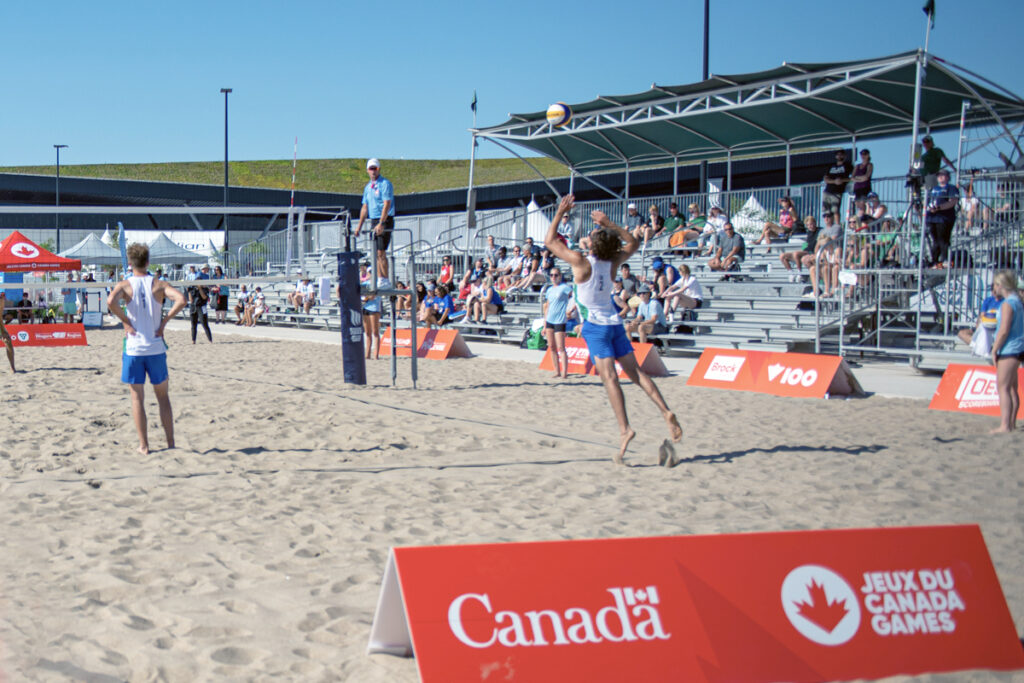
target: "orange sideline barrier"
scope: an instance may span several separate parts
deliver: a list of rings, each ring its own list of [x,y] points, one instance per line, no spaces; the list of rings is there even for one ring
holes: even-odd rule
[[[47,346],[51,347],[64,346],[87,346],[87,341],[84,326],[80,323],[72,324],[14,324],[6,326],[12,340],[12,346]]]
[[[468,357],[472,355],[458,330],[442,329],[417,328],[418,358],[442,359],[460,357]],[[411,357],[411,330],[406,328],[396,330],[396,356]],[[382,331],[381,342],[381,355],[391,355],[391,336],[390,327]]]
[[[978,525],[861,529],[393,548],[389,556],[367,651],[416,657],[421,680],[427,683],[469,680],[543,682],[585,681],[765,683],[782,680],[806,683],[973,669],[1024,669],[1024,652]]]
[[[929,405],[931,409],[987,415],[1000,417],[995,368],[991,366],[956,364],[950,364],[945,371]],[[1019,386],[1024,383],[1024,368],[1019,368],[1018,373]],[[1020,405],[1017,418],[1024,419],[1024,405]]]
[[[728,349],[706,348],[688,380],[687,385],[757,392],[780,396],[822,398],[832,395],[861,395],[863,391],[849,367],[840,356]]]
[[[590,359],[589,350],[583,338],[571,337],[566,337],[565,342],[568,361],[568,372],[572,374],[581,374],[598,375],[598,371]],[[669,376],[668,372],[652,344],[646,343],[631,342],[638,365],[649,376],[660,377]],[[554,372],[555,368],[552,349],[548,348],[540,364],[540,369]],[[616,362],[617,373],[621,379],[629,379],[619,366]]]

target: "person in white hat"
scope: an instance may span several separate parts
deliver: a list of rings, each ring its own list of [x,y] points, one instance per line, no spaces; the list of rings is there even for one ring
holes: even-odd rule
[[[378,159],[370,158],[366,165],[369,181],[364,188],[359,221],[354,234],[358,237],[367,218],[372,223],[377,256],[377,274],[379,278],[388,278],[387,250],[390,243],[394,222],[395,211],[394,190],[391,182],[380,175],[380,163]]]

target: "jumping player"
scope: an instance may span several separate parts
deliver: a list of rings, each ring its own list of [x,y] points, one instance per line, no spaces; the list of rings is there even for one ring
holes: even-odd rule
[[[126,335],[122,360],[122,382],[130,385],[133,417],[140,441],[139,452],[145,455],[149,452],[146,416],[144,406],[144,385],[148,375],[158,402],[161,422],[165,432],[168,448],[174,448],[173,415],[168,393],[168,373],[166,359],[166,345],[163,338],[165,324],[186,306],[186,300],[183,294],[165,281],[158,280],[148,273],[149,251],[145,245],[133,244],[127,248],[127,256],[132,268],[132,276],[118,283],[108,297],[108,310],[122,321]],[[171,299],[173,303],[166,316],[160,317],[165,298]],[[123,298],[125,307],[120,306]]]
[[[619,451],[613,459],[616,464],[623,464],[625,451],[636,433],[629,424],[624,399],[615,366],[617,361],[632,382],[640,386],[660,410],[668,426],[672,442],[680,442],[683,432],[677,418],[667,405],[653,380],[640,369],[618,313],[611,299],[613,276],[638,248],[638,241],[629,231],[615,224],[601,211],[592,211],[591,216],[598,227],[590,233],[590,256],[571,249],[558,239],[558,228],[564,215],[573,209],[574,195],[568,195],[562,198],[545,238],[545,245],[554,256],[567,262],[572,268],[580,301],[588,310],[582,333],[592,359],[598,370],[620,427],[621,438]],[[668,456],[674,462],[674,455],[666,456],[667,446],[662,446],[659,463],[663,465]]]

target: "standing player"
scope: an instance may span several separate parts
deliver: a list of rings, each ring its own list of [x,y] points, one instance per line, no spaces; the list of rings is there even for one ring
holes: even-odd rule
[[[364,188],[359,221],[354,233],[358,237],[367,218],[372,222],[377,256],[377,277],[388,278],[387,249],[391,241],[395,212],[393,187],[390,181],[380,175],[380,163],[378,159],[372,158],[367,161],[367,172],[370,179]]]
[[[184,308],[186,303],[184,295],[165,281],[157,280],[147,272],[149,257],[148,246],[133,243],[126,251],[132,269],[132,276],[118,283],[110,294],[107,302],[109,311],[122,321],[126,334],[122,362],[122,382],[130,385],[133,417],[140,441],[139,452],[145,455],[149,452],[146,416],[144,406],[144,385],[148,375],[158,402],[161,422],[165,432],[168,448],[174,448],[173,416],[168,393],[168,374],[166,360],[166,345],[163,338],[165,324]],[[161,310],[165,298],[170,298],[173,304],[168,313],[161,318]],[[123,298],[125,309],[120,305]]]
[[[572,268],[580,302],[587,308],[587,314],[582,333],[592,359],[599,372],[620,427],[620,449],[614,458],[615,464],[623,464],[624,453],[635,434],[628,421],[623,394],[615,367],[617,361],[632,382],[640,386],[660,410],[668,426],[672,441],[680,442],[683,432],[676,417],[668,407],[654,381],[638,367],[633,350],[611,298],[613,275],[638,248],[638,241],[629,231],[615,224],[601,211],[593,211],[590,216],[599,227],[590,233],[591,254],[586,256],[567,247],[557,236],[561,218],[574,206],[574,195],[568,195],[562,198],[545,238],[545,245],[553,255],[566,261]],[[667,444],[661,448],[661,464],[665,464]]]

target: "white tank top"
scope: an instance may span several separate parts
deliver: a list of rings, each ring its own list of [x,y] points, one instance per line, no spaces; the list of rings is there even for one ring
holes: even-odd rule
[[[132,297],[125,307],[126,314],[136,334],[127,336],[124,351],[127,356],[146,356],[157,355],[165,352],[166,346],[162,338],[154,337],[161,320],[161,304],[156,301],[152,291],[153,275],[139,276],[132,275],[128,280],[132,289]]]
[[[583,282],[577,283],[577,298],[587,309],[587,320],[593,324],[602,325],[623,324],[616,307],[612,301],[612,263],[608,261],[602,261],[589,254],[587,258],[591,266],[591,275],[589,279]]]

